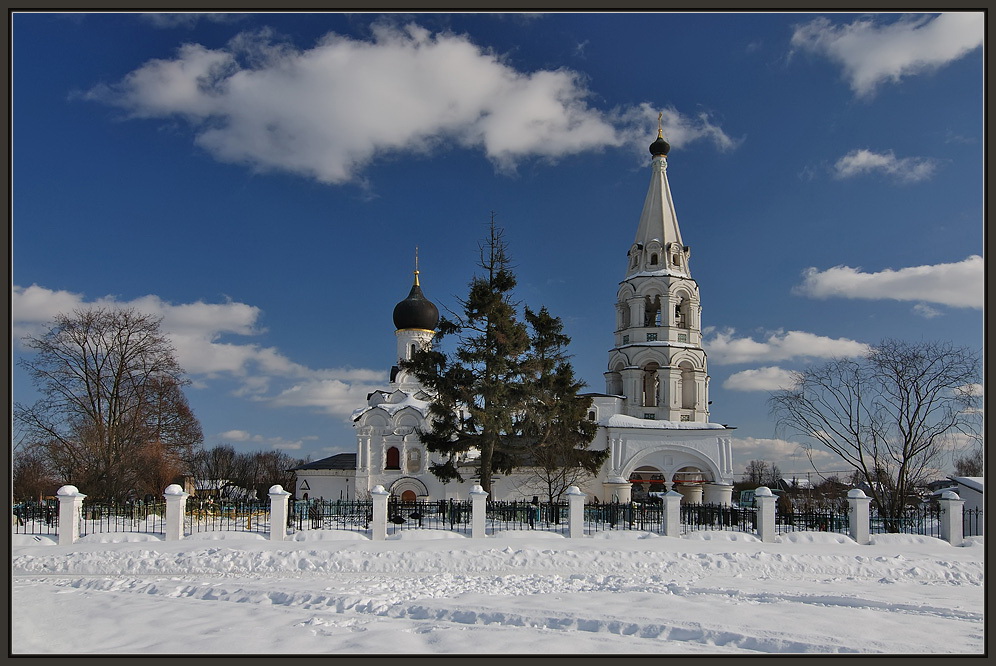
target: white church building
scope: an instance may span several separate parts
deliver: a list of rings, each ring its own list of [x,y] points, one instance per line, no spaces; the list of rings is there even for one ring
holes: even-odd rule
[[[617,291],[612,348],[609,352],[604,393],[593,393],[589,417],[599,424],[590,449],[611,451],[599,474],[581,487],[591,500],[628,502],[652,492],[679,491],[691,503],[731,503],[733,468],[730,427],[710,421],[707,358],[702,346],[701,301],[698,285],[690,275],[690,247],[683,245],[667,176],[668,145],[661,130],[651,146],[651,179],[634,240],[627,253],[625,275]],[[429,470],[432,455],[419,440],[417,431],[426,419],[430,397],[412,376],[394,365],[389,385],[368,395],[367,404],[352,413],[357,437],[356,452],[336,455],[297,467],[297,498],[362,499],[379,484],[400,500],[466,499],[474,483],[475,455],[465,456],[465,481],[440,482]],[[430,344],[439,320],[438,308],[422,294],[417,266],[411,292],[394,308],[398,361],[409,359],[416,349]],[[491,498],[504,500],[528,498],[542,493],[530,484],[528,472],[493,477]]]

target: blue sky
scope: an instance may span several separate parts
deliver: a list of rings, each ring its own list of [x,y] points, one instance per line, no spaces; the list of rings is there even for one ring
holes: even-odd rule
[[[983,13],[952,14],[605,13],[499,14],[262,14],[16,13],[12,22],[12,307],[15,362],[24,352],[15,338],[40,331],[56,313],[96,303],[124,304],[161,315],[193,384],[186,392],[210,446],[225,443],[249,451],[277,448],[311,460],[356,448],[348,414],[385,383],[396,352],[391,310],[409,290],[417,245],[423,290],[444,312],[465,294],[492,211],[505,232],[519,278],[518,299],[534,308],[545,305],[566,323],[577,373],[599,392],[613,337],[615,296],[650,178],[648,145],[655,139],[659,111],[670,143],[668,175],[692,274],[701,288],[713,421],[734,425],[736,468],[760,457],[791,473],[813,469],[794,443],[781,439],[768,412],[767,395],[793,371],[835,355],[855,354],[886,337],[949,341],[981,351],[983,336]],[[13,369],[14,400],[29,403],[36,397],[22,370]],[[829,456],[816,458],[821,472],[845,469]]]

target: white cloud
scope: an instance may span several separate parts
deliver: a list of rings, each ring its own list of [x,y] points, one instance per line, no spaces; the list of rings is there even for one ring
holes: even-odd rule
[[[930,319],[941,315],[941,312],[934,308],[924,303],[918,303],[912,308],[913,313],[926,319]]]
[[[193,12],[159,12],[157,13],[143,13],[138,16],[143,20],[151,25],[160,28],[176,28],[180,27],[191,28],[201,21],[207,21],[215,23],[228,23],[242,20],[246,14],[229,13]]]
[[[88,301],[83,295],[65,291],[56,291],[35,285],[25,288],[14,285],[12,292],[12,329],[16,339],[24,335],[40,335],[57,314],[92,306],[131,307],[148,314],[162,317],[161,328],[175,347],[178,361],[199,388],[206,387],[211,379],[235,379],[239,383],[234,395],[260,401],[269,401],[275,406],[317,406],[328,412],[345,416],[353,409],[364,402],[369,386],[387,381],[384,372],[361,368],[336,368],[312,369],[292,361],[276,348],[243,342],[221,341],[222,336],[254,336],[263,333],[256,325],[262,313],[258,307],[238,302],[171,304],[152,294],[125,302],[109,296]],[[286,389],[272,397],[273,383],[300,382],[298,390]],[[323,392],[316,389],[327,384],[339,388]],[[318,402],[324,395],[330,404]]]
[[[749,337],[734,337],[734,329],[717,332],[703,343],[711,362],[720,365],[757,362],[775,362],[793,359],[812,358],[828,358],[844,356],[857,356],[865,354],[870,347],[866,344],[844,338],[836,339],[800,331],[776,331],[767,334],[767,338],[762,341],[757,341]]]
[[[313,439],[311,438],[305,438],[297,440],[288,440],[281,437],[269,437],[253,434],[243,430],[230,430],[218,434],[215,438],[223,443],[232,443],[261,445],[266,448],[285,450],[297,450],[302,448],[305,439]]]
[[[649,125],[656,128],[659,113],[664,114],[660,120],[666,139],[673,148],[678,148],[700,140],[711,142],[719,151],[728,151],[737,148],[742,141],[730,137],[717,125],[713,123],[710,115],[704,111],[694,115],[683,114],[671,105],[659,111],[649,103],[642,103],[636,107],[618,113],[619,122],[623,125],[623,132],[627,137],[627,142],[639,148],[642,157],[647,152],[647,133],[645,128]]]
[[[301,382],[283,390],[279,394],[268,400],[272,405],[279,407],[306,407],[317,408],[330,415],[348,417],[356,408],[365,404],[367,394],[378,388],[382,388],[384,377],[379,376],[371,378],[379,381],[348,383],[338,379],[316,380]]]
[[[897,83],[904,77],[933,71],[963,57],[983,45],[985,14],[981,12],[956,12],[930,16],[903,16],[891,24],[876,23],[873,18],[862,18],[846,25],[834,25],[825,16],[796,27],[791,39],[793,50],[801,50],[824,56],[843,67],[843,73],[853,92],[859,97],[871,97],[879,85],[888,81]]]
[[[936,162],[926,158],[909,157],[905,158],[897,158],[893,152],[877,153],[864,149],[855,149],[840,158],[835,164],[833,170],[834,176],[838,179],[851,178],[879,171],[904,183],[913,183],[930,178],[936,170]]]
[[[735,468],[735,473],[739,478],[750,460],[762,460],[777,465],[783,473],[806,473],[813,469],[813,465],[824,474],[839,472],[846,467],[836,455],[822,449],[811,450],[812,464],[804,447],[797,443],[781,439],[756,438],[752,437],[740,438],[734,437],[731,442],[739,468]],[[818,476],[814,470],[812,479],[819,481]]]
[[[733,374],[724,381],[723,387],[730,390],[749,391],[773,391],[791,388],[796,378],[797,373],[774,366],[770,366],[761,368],[745,370]]]
[[[247,431],[241,430],[230,430],[220,433],[218,436],[219,438],[235,442],[240,442],[251,441],[251,435]]]
[[[963,394],[980,397],[984,396],[984,385],[977,383],[973,384],[969,384],[958,388]]]
[[[822,271],[812,267],[804,271],[804,282],[793,289],[794,293],[816,298],[836,297],[875,300],[887,299],[905,301],[918,301],[955,307],[982,308],[984,297],[984,264],[981,256],[973,255],[960,262],[908,267],[897,270],[887,269],[873,273],[862,272],[860,268],[838,266]]]
[[[182,117],[196,130],[196,142],[220,161],[248,165],[258,171],[286,171],[334,185],[359,180],[363,170],[379,157],[406,158],[454,146],[482,150],[499,169],[511,171],[522,158],[556,159],[590,150],[641,143],[645,153],[649,130],[656,127],[657,113],[649,104],[604,113],[588,106],[584,75],[565,68],[522,73],[463,35],[430,32],[414,24],[398,27],[375,23],[370,42],[329,33],[308,50],[277,42],[271,31],[240,34],[221,50],[196,44],[184,44],[173,59],[152,59],[113,85],[101,84],[84,93],[82,97],[118,106],[136,118]],[[688,118],[671,107],[665,111],[669,139],[674,146],[701,139],[710,140],[725,151],[736,144],[704,114]]]

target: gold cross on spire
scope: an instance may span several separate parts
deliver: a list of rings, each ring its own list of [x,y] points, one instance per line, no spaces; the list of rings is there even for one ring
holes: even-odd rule
[[[415,251],[415,257],[414,284],[419,286],[419,280],[418,275],[419,277],[418,262],[418,246],[416,246]]]
[[[659,111],[659,119],[658,117],[659,125],[658,138],[663,139],[662,121],[663,113]]]

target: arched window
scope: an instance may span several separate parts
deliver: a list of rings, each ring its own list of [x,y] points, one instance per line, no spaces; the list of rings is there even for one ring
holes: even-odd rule
[[[409,360],[413,358],[417,350],[417,346],[414,342],[410,347],[409,356]]]
[[[588,413],[588,420],[591,421],[596,421],[597,419],[597,415],[595,410],[590,410]]]
[[[675,253],[672,256],[672,264],[677,265],[679,265],[679,254]]]
[[[654,265],[654,266],[658,265],[658,255],[654,252],[651,256],[650,261],[650,265]]]
[[[398,448],[393,446],[388,448],[386,454],[386,462],[385,469],[390,470],[400,470],[400,452]]]

